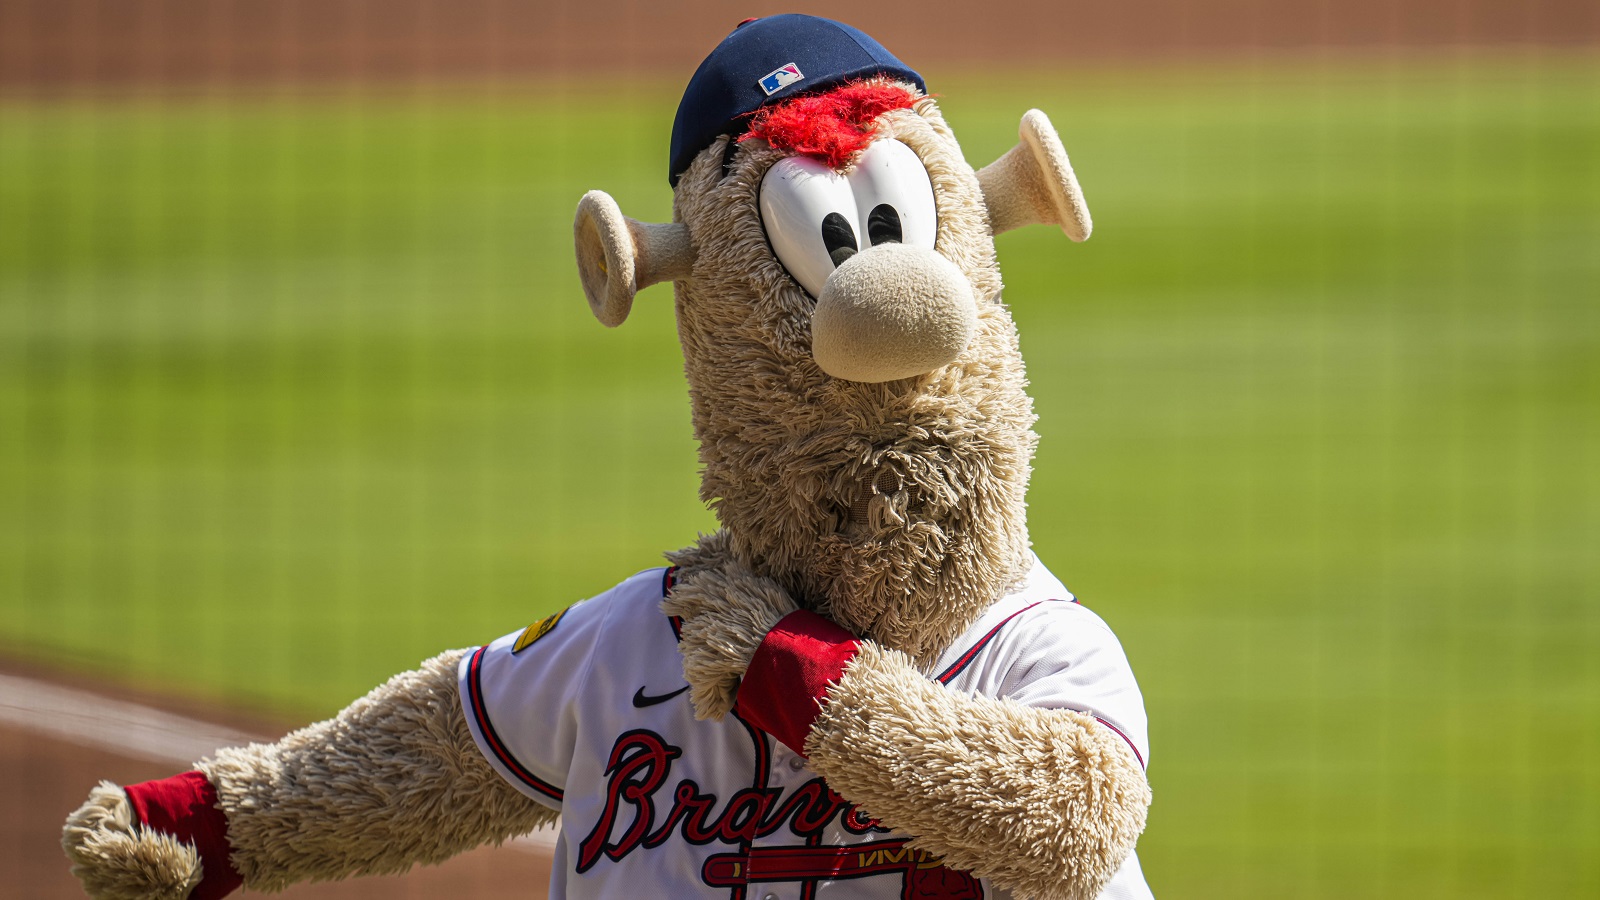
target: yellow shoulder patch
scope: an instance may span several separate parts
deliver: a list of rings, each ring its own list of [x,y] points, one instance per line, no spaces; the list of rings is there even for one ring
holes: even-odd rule
[[[514,645],[511,652],[517,654],[549,633],[566,613],[567,609],[563,610],[530,625],[524,630]]]

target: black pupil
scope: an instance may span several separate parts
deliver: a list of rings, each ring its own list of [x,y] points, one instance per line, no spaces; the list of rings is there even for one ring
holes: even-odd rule
[[[900,218],[895,208],[887,204],[878,204],[868,216],[867,228],[870,241],[874,246],[886,243],[897,243],[902,241],[902,227]]]
[[[825,248],[836,268],[858,252],[859,247],[853,230],[847,219],[838,212],[828,213],[821,223],[821,233]],[[867,222],[868,237],[873,246],[889,243],[902,242],[902,224],[896,208],[888,204],[879,204],[869,214]]]
[[[856,237],[848,221],[839,212],[828,213],[821,223],[821,232],[824,246],[836,268],[856,253],[858,249]]]

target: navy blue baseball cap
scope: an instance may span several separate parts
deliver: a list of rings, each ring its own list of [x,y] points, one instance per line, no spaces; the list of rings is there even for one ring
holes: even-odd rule
[[[721,135],[742,132],[745,118],[762,106],[799,94],[824,90],[854,79],[885,75],[913,83],[920,90],[927,90],[921,76],[860,30],[829,19],[799,14],[784,14],[747,20],[730,33],[699,66],[687,85],[676,114],[671,141],[669,183],[674,186],[696,156]]]

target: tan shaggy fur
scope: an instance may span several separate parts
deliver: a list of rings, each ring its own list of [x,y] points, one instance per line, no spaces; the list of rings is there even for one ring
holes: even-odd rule
[[[661,606],[667,615],[683,617],[681,650],[693,708],[699,718],[721,719],[733,708],[740,680],[762,639],[780,619],[797,608],[784,589],[770,579],[755,575],[728,554],[726,532],[718,532],[693,546],[669,555],[677,570],[671,595]]]
[[[704,472],[702,492],[725,529],[675,558],[687,571],[665,608],[684,617],[682,651],[698,714],[717,714],[731,705],[738,678],[783,606],[772,597],[775,589],[870,640],[829,695],[806,744],[814,767],[833,789],[936,854],[1023,896],[1093,898],[1124,862],[1143,828],[1149,785],[1127,746],[1088,716],[954,693],[925,677],[938,654],[1024,576],[1028,562],[1024,498],[1036,436],[1015,329],[1005,307],[982,190],[931,98],[879,118],[878,131],[910,145],[929,169],[940,220],[935,248],[970,280],[978,309],[977,334],[954,362],[925,375],[874,385],[829,378],[812,360],[811,300],[785,273],[766,244],[756,204],[762,174],[782,155],[758,141],[745,142],[725,176],[721,142],[698,156],[677,189],[675,216],[690,228],[698,258],[692,279],[678,283],[677,312]]]
[[[726,530],[729,551],[754,573],[773,579],[803,606],[817,610],[847,628],[928,663],[1025,574],[1028,560],[1024,500],[1035,436],[1015,328],[999,297],[1001,284],[978,182],[932,100],[923,97],[913,109],[891,111],[879,119],[879,133],[899,139],[919,155],[930,171],[939,220],[936,248],[971,281],[978,308],[976,334],[955,362],[926,375],[871,385],[830,378],[813,362],[810,325],[813,302],[787,275],[767,245],[756,202],[761,176],[783,154],[758,141],[745,141],[724,178],[722,141],[700,154],[676,188],[675,217],[689,226],[697,254],[693,277],[677,284],[678,322],[704,474],[701,491]]]
[[[456,665],[466,651],[451,651],[424,663],[420,669],[398,675],[331,719],[292,733],[275,744],[224,750],[197,765],[217,788],[220,806],[228,812],[232,861],[251,890],[276,891],[297,881],[404,872],[415,863],[436,863],[483,843],[498,843],[554,820],[557,814],[521,795],[492,769],[474,743],[457,693]]]
[[[202,865],[194,848],[164,834],[152,832],[133,826],[133,812],[121,787],[104,780],[90,792],[88,800],[68,818],[62,834],[62,847],[73,864],[72,870],[90,896],[107,900],[184,900],[203,877]]]
[[[916,836],[913,845],[942,857],[946,865],[988,878],[1018,895],[1046,900],[1084,900],[1097,896],[1132,850],[1144,826],[1150,795],[1142,770],[1126,743],[1088,716],[1067,710],[1025,707],[1012,701],[957,694],[920,675],[905,656],[867,643],[829,694],[822,715],[805,742],[811,766],[831,787],[891,828]]]

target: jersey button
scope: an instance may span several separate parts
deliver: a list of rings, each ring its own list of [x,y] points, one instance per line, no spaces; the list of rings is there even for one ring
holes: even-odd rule
[[[796,755],[790,759],[788,764],[791,770],[798,772],[805,768],[806,761],[803,757]]]
[[[769,893],[763,896],[763,900],[778,900],[777,895],[773,893]]]

